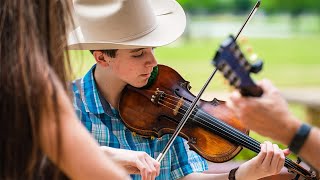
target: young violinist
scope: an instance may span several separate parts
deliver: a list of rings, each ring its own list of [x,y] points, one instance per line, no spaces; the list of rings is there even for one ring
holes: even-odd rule
[[[185,140],[178,136],[162,161],[158,163],[155,159],[169,141],[170,135],[165,135],[160,138],[153,139],[140,136],[128,130],[119,116],[118,107],[119,99],[122,91],[127,84],[140,88],[146,85],[153,69],[158,64],[154,54],[154,48],[168,44],[177,39],[183,32],[186,24],[186,20],[184,12],[180,5],[174,0],[155,0],[151,2],[147,0],[124,0],[123,6],[117,13],[110,17],[98,16],[98,13],[83,12],[75,6],[75,10],[80,26],[71,33],[69,39],[69,49],[92,50],[96,63],[87,73],[84,77],[73,82],[74,106],[78,116],[89,131],[102,147],[106,154],[115,156],[114,160],[124,167],[132,174],[132,179],[159,179],[163,180],[172,179],[227,179],[248,180],[255,179],[279,173],[284,164],[285,153],[275,144],[268,142],[261,144],[261,151],[257,156],[243,164],[236,170],[223,174],[207,174],[201,173],[209,168],[205,160],[189,148]],[[92,12],[98,11],[98,6],[97,9],[91,8]]]
[[[320,147],[320,132],[319,128],[310,126],[299,121],[289,110],[288,105],[284,98],[281,95],[279,90],[268,80],[264,80],[258,83],[262,88],[264,92],[263,96],[258,98],[248,97],[242,97],[239,92],[232,93],[230,100],[227,104],[239,117],[247,127],[263,135],[279,141],[284,144],[289,145],[289,149],[300,156],[313,167],[320,171],[320,157],[318,154],[319,151],[317,147]],[[286,132],[282,130],[286,128]]]

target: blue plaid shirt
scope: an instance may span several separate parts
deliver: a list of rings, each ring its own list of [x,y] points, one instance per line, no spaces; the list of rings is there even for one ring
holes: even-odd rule
[[[146,138],[133,134],[130,130],[126,128],[121,119],[117,110],[112,107],[100,94],[97,88],[93,75],[95,64],[91,69],[82,79],[76,80],[72,84],[74,99],[74,105],[77,114],[81,121],[98,142],[100,145],[137,151],[143,151],[149,154],[151,157],[156,158],[162,151],[172,135],[165,135],[161,138],[155,139]],[[176,179],[181,178],[193,172],[202,172],[208,168],[207,162],[201,157],[193,151],[189,150],[189,147],[184,139],[178,136],[169,150],[161,162],[160,168],[161,166],[160,175],[155,179],[160,180]],[[134,179],[141,179],[141,175],[130,175]]]

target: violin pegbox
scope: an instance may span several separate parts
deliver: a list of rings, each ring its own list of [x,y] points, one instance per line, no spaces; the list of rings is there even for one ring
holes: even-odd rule
[[[212,61],[212,62],[224,76],[229,82],[231,85],[240,90],[240,93],[244,96],[252,96],[257,97],[261,96],[263,92],[261,88],[254,83],[250,76],[250,72],[257,73],[261,70],[263,65],[262,61],[257,61],[255,64],[251,65],[247,60],[237,44],[233,36],[229,36],[221,45],[215,56]]]

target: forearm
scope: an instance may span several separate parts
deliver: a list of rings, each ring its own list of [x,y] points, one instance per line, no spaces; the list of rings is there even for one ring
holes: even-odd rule
[[[228,173],[216,174],[197,173],[193,173],[186,176],[182,178],[179,179],[182,180],[228,180],[229,172]],[[245,174],[239,175],[238,170],[235,175],[235,179],[240,180],[249,180],[249,178],[247,178]]]
[[[62,169],[69,173],[72,179],[125,179],[129,179],[126,172],[119,166],[108,156],[105,155],[99,148],[99,147],[90,136],[88,132],[87,136],[84,132],[85,130],[80,124],[77,131],[78,135],[74,136],[75,137],[70,136],[62,139],[64,140],[62,152],[66,156],[61,156],[62,164]]]
[[[89,132],[85,129],[77,118],[77,117],[67,95],[58,87],[59,91],[58,92],[58,102],[59,114],[54,114],[55,111],[51,109],[55,107],[49,105],[47,110],[42,115],[42,119],[46,119],[45,123],[41,124],[40,133],[40,141],[42,150],[69,178],[82,180],[89,179],[128,179],[129,177],[123,169],[115,163],[101,151],[97,142],[90,136]],[[60,126],[54,120],[56,117],[60,119]],[[60,136],[60,141],[57,141],[58,132]],[[58,147],[60,151],[57,151]]]
[[[82,125],[76,119],[76,117],[72,117],[67,118],[63,118],[64,122],[62,122],[61,127],[61,143],[60,147],[61,151],[58,158],[55,150],[57,146],[56,141],[51,138],[56,138],[56,134],[53,130],[51,133],[43,133],[47,135],[46,142],[42,144],[44,151],[53,162],[58,165],[58,167],[72,179],[78,179],[82,180],[91,179],[106,179],[110,178],[115,179],[128,179],[127,173],[118,165],[113,162],[110,157],[106,156],[101,150],[98,145]],[[59,164],[57,164],[57,160],[59,157]]]
[[[309,135],[307,139],[301,149],[299,153],[299,156],[315,168],[319,170],[320,170],[320,160],[319,151],[318,147],[320,147],[320,132],[319,128],[313,127],[311,130]],[[290,144],[295,134],[299,128],[302,124],[302,122],[298,120],[294,120],[296,121],[292,121],[292,123],[288,125],[288,128],[277,135],[278,138],[274,138],[285,144],[288,145]]]
[[[100,148],[102,151],[103,152],[115,162],[121,166],[123,166],[127,164],[128,162],[129,164],[129,158],[122,158],[127,156],[126,155],[128,152],[129,154],[128,150],[121,149],[109,147],[107,146],[100,146]]]
[[[301,156],[306,162],[310,163],[310,165],[317,169],[319,172],[320,170],[320,158],[319,154],[320,140],[320,129],[315,127],[314,126],[311,130],[309,135],[303,146],[300,151],[299,156]]]
[[[100,146],[100,148],[107,156],[114,157],[118,155],[118,152],[122,150],[123,149],[114,148],[106,146]]]
[[[179,179],[182,180],[228,180],[228,175],[229,175],[228,173],[218,174],[213,174],[197,173],[194,173],[190,174],[182,178]]]
[[[289,145],[293,138],[295,134],[298,130],[299,128],[302,124],[302,122],[296,118],[292,116],[285,119],[289,119],[286,121],[279,121],[278,123],[280,128],[274,128],[274,131],[272,131],[272,136],[269,136],[273,139],[279,141],[284,144]]]

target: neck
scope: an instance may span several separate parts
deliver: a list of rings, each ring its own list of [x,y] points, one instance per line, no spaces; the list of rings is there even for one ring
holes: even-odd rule
[[[117,109],[122,90],[126,85],[126,83],[121,80],[117,77],[113,75],[111,70],[107,68],[103,67],[102,67],[97,64],[97,65],[94,72],[94,77],[100,93],[111,105],[112,106]]]

